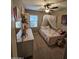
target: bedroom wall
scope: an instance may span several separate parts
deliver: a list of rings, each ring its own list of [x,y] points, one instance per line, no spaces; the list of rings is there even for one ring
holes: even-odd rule
[[[58,30],[61,26],[61,16],[65,14],[67,14],[67,10],[65,9],[63,10],[61,10],[53,13],[53,15],[56,15],[56,20],[57,18],[56,23],[57,21],[56,26]]]
[[[11,15],[11,57],[17,57],[17,49],[16,38],[15,33],[16,35],[15,30],[15,21],[12,14]],[[13,0],[11,2],[11,14],[13,10],[12,11],[13,8],[13,4],[14,6],[13,1]]]
[[[13,57],[17,57],[18,56],[17,53],[17,49],[16,38],[15,25],[15,18],[14,20],[12,13],[11,15],[11,56]],[[19,0],[12,0],[11,3],[11,14],[12,12],[14,7],[17,6],[21,11],[21,9],[23,6],[21,0],[17,1]]]
[[[63,14],[67,14],[67,12],[65,8],[64,10],[60,10],[52,13],[52,15],[55,15],[56,17],[56,26],[58,30],[61,26],[61,17]],[[31,10],[26,10],[27,13],[29,13],[29,15],[38,15],[38,27],[34,29],[37,29],[42,25],[43,17],[45,14],[44,12],[35,11]]]
[[[37,29],[41,26],[43,18],[43,15],[46,13],[37,11],[31,10],[26,10],[26,13],[29,13],[29,15],[37,15],[38,17],[38,27],[34,29]]]
[[[17,1],[19,0],[13,0],[13,5],[14,3],[13,7],[17,6],[20,10],[21,10],[21,9],[23,6],[22,0]]]

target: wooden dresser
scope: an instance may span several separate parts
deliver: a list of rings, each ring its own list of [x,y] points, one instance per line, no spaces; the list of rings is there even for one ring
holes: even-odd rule
[[[18,44],[18,56],[21,57],[28,57],[33,56],[33,43],[34,37],[32,32],[32,28],[31,30],[30,28],[26,30],[27,35],[25,39],[21,40],[24,42],[18,42],[17,46]]]

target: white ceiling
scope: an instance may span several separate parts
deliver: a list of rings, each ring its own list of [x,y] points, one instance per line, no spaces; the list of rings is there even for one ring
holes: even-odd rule
[[[55,3],[50,6],[51,7],[59,6],[58,7],[60,8],[56,9],[55,8],[55,12],[57,10],[63,9],[67,7],[67,1],[65,0],[45,0],[47,1],[41,0],[22,0],[22,2],[25,8],[27,9],[39,11],[43,11],[43,7],[44,9],[43,5],[45,5],[47,3]]]

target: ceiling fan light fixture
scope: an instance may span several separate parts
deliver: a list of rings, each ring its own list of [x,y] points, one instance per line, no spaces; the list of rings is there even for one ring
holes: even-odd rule
[[[50,13],[48,12],[51,10],[47,9],[45,11],[46,13]]]

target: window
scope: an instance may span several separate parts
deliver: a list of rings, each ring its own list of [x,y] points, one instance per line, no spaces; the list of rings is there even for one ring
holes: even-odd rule
[[[30,27],[37,27],[38,21],[38,16],[36,15],[30,15]]]
[[[16,21],[16,26],[17,30],[19,28],[21,28],[21,21]]]

